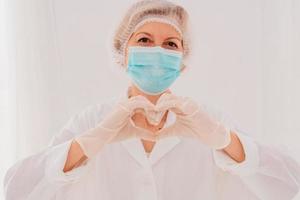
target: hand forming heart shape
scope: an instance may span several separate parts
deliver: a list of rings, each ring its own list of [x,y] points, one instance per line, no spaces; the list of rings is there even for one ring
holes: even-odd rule
[[[195,138],[200,139],[204,143],[216,149],[221,149],[228,145],[231,141],[230,128],[225,124],[223,124],[223,120],[221,117],[217,117],[208,112],[207,108],[202,105],[200,105],[195,101],[188,97],[183,97],[164,93],[158,100],[155,105],[144,101],[146,99],[141,99],[144,104],[139,107],[139,112],[142,112],[146,116],[148,121],[154,123],[160,122],[164,113],[167,111],[171,111],[176,114],[176,118],[175,122],[170,125],[159,130],[155,130],[155,134],[151,134],[151,132],[147,130],[143,130],[144,127],[141,127],[140,131],[147,140],[155,141],[171,136],[177,136]]]
[[[156,125],[160,124],[161,121],[167,111],[171,108],[175,108],[179,105],[176,105],[176,96],[169,93],[166,93],[162,94],[156,103],[156,104],[151,103],[146,97],[142,96],[140,97],[146,99],[144,100],[149,102],[149,107],[141,108],[135,110],[133,114],[133,115],[136,113],[142,113],[146,118],[149,123],[156,126]]]

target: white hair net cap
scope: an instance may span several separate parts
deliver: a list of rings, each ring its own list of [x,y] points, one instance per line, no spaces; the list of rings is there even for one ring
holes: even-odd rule
[[[127,44],[131,36],[137,29],[143,25],[148,22],[159,22],[166,23],[174,27],[181,35],[183,39],[183,59],[182,68],[185,68],[185,60],[189,54],[188,29],[188,14],[186,10],[182,7],[171,2],[164,0],[142,0],[133,4],[128,10],[116,31],[114,35],[113,42],[113,55],[115,62],[125,68],[126,63],[126,59],[125,57]]]

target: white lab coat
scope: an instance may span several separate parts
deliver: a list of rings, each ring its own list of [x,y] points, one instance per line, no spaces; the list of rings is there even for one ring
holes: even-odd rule
[[[290,200],[298,193],[300,180],[300,165],[288,155],[274,147],[259,143],[235,127],[222,115],[218,112],[208,111],[220,118],[225,123],[237,132],[245,150],[246,160],[241,163],[237,163],[220,150],[214,150],[194,139],[184,138],[178,136],[166,138],[157,142],[148,159],[140,139],[134,138],[107,145],[95,158],[86,160],[82,165],[66,173],[62,171],[71,142],[73,137],[93,127],[103,119],[116,102],[116,98],[110,101],[91,106],[72,118],[53,139],[50,145],[42,151],[18,162],[8,170],[4,181],[6,200],[127,200],[231,200],[235,199],[242,200]],[[175,114],[169,111],[166,124],[174,123]]]

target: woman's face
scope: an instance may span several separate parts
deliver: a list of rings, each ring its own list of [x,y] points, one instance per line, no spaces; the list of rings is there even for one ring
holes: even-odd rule
[[[128,55],[128,47],[131,46],[138,46],[149,47],[160,46],[164,48],[181,52],[183,52],[183,44],[181,35],[179,34],[173,26],[164,23],[156,22],[148,22],[135,31],[131,36],[131,37],[128,42],[126,49],[126,65],[127,67]]]

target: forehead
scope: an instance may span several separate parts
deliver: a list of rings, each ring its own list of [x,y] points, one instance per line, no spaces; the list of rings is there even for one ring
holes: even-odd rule
[[[141,26],[135,31],[135,35],[139,34],[140,33],[145,32],[152,35],[156,36],[156,35],[168,37],[176,37],[181,39],[182,38],[180,33],[171,25],[166,23],[160,22],[147,22]]]

